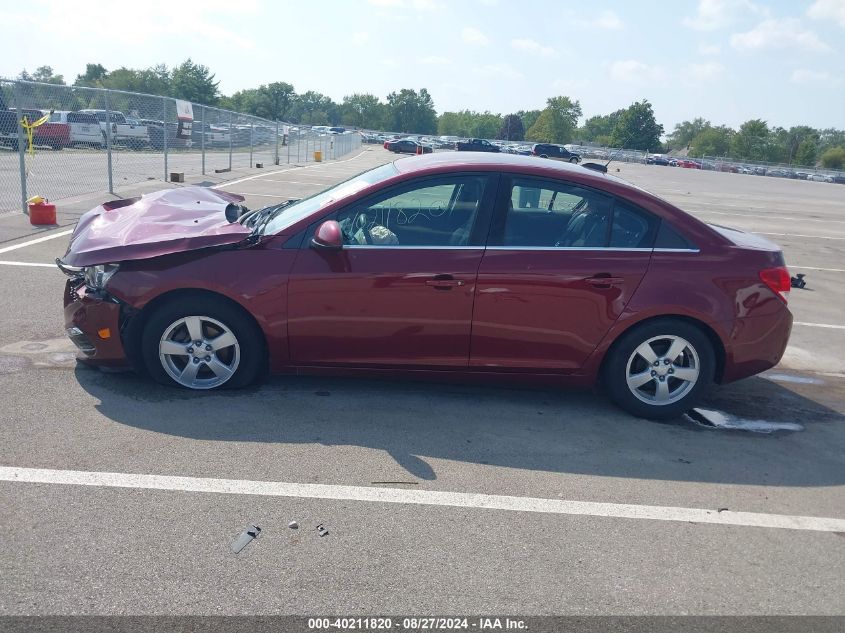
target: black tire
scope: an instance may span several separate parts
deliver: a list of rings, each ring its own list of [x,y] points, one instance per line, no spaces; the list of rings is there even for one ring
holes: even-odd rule
[[[147,371],[158,382],[165,385],[193,389],[241,388],[256,381],[266,366],[266,343],[262,333],[256,324],[238,307],[223,300],[205,296],[200,296],[185,300],[172,300],[158,307],[148,320],[143,331],[141,346],[141,353]],[[224,383],[211,387],[192,387],[181,384],[168,374],[159,355],[159,343],[166,330],[178,320],[189,316],[205,316],[220,322],[235,336],[239,347],[239,361],[233,374]]]
[[[715,373],[716,359],[712,343],[702,330],[689,322],[672,318],[655,319],[635,327],[621,336],[613,345],[604,363],[601,380],[611,400],[619,407],[637,417],[655,420],[673,419],[692,409],[713,383]],[[629,360],[640,345],[650,340],[666,336],[681,337],[688,342],[697,356],[699,373],[696,381],[678,400],[662,405],[645,402],[633,393],[627,382]],[[669,376],[665,376],[667,384],[683,385]],[[685,358],[693,356],[685,350],[683,354]],[[633,362],[644,363],[641,358]],[[651,387],[645,386],[646,391]]]
[[[573,157],[569,159],[570,164],[571,163],[577,164],[579,163],[579,159],[577,157]]]

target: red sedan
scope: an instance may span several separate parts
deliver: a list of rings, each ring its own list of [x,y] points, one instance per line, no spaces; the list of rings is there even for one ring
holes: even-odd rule
[[[69,276],[64,299],[66,330],[87,362],[104,365],[135,364],[160,382],[195,389],[244,386],[258,379],[267,368],[276,372],[368,372],[372,374],[500,379],[509,381],[602,387],[619,406],[638,416],[667,419],[690,409],[709,384],[733,381],[771,368],[782,357],[793,322],[786,304],[791,282],[779,247],[756,235],[705,224],[665,201],[612,176],[579,166],[514,155],[437,153],[388,163],[306,199],[247,212],[239,197],[205,188],[181,188],[101,205],[81,218],[60,266]]]

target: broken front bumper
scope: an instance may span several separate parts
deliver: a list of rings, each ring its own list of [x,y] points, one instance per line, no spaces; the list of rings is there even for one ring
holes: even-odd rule
[[[64,312],[66,333],[79,350],[78,359],[97,365],[121,367],[129,365],[120,336],[120,321],[121,305],[105,294],[96,294],[87,289],[85,285],[77,280],[70,279],[66,283],[64,298]]]

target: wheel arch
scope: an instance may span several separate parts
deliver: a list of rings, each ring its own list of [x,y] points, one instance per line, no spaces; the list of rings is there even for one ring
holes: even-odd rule
[[[603,375],[608,360],[624,335],[648,324],[662,320],[675,320],[684,322],[698,329],[706,335],[712,346],[716,362],[714,374],[714,380],[717,384],[722,382],[726,360],[726,350],[722,339],[714,329],[704,321],[687,315],[677,314],[659,314],[631,323],[627,327],[616,333],[613,341],[604,352],[599,367],[598,376]]]
[[[240,303],[221,293],[212,290],[197,288],[188,289],[173,289],[158,295],[146,303],[139,309],[124,315],[121,327],[121,335],[125,353],[136,370],[145,374],[145,367],[141,350],[141,342],[144,329],[149,319],[160,307],[176,301],[188,301],[199,298],[211,299],[229,305],[241,313],[254,327],[260,335],[264,345],[264,352],[263,367],[267,367],[269,359],[269,346],[265,332],[253,315]]]

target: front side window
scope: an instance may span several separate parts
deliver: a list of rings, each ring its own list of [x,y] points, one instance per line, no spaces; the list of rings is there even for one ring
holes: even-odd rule
[[[337,219],[343,231],[344,243],[353,246],[428,246],[451,247],[468,245],[472,227],[480,209],[486,176],[455,176],[426,180],[420,183],[410,185],[345,209],[338,213]]]
[[[508,207],[505,218],[502,240],[502,246],[525,247],[545,247],[588,248],[603,247],[607,244],[611,205],[608,197],[591,190],[561,182],[522,178],[513,178]]]
[[[654,244],[658,223],[656,218],[650,214],[635,208],[618,200],[614,206],[610,243],[610,248],[652,248]]]

